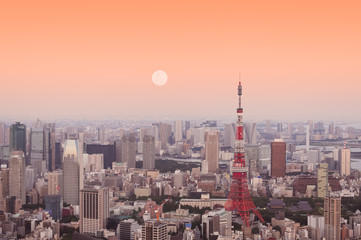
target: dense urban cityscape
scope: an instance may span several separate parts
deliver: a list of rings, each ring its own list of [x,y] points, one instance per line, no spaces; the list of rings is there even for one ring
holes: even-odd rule
[[[65,120],[53,123],[46,123],[39,120],[27,122],[0,122],[1,168],[0,201],[1,239],[157,239],[219,239],[268,239],[302,240],[335,239],[361,239],[361,199],[359,195],[361,184],[361,130],[341,122],[275,122],[270,120],[243,123],[243,109],[241,105],[242,86],[240,82],[238,86],[239,105],[237,109],[237,120],[228,122],[212,120],[155,122],[151,121],[75,121]]]

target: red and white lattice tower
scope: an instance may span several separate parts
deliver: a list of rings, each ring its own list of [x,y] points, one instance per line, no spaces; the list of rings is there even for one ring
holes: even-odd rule
[[[244,225],[248,227],[250,226],[250,214],[251,210],[262,222],[265,222],[255,206],[251,198],[248,187],[247,173],[247,169],[245,161],[244,141],[243,132],[243,110],[241,104],[242,86],[240,81],[238,87],[239,102],[239,106],[237,110],[237,126],[235,146],[234,155],[234,160],[230,167],[232,178],[231,187],[229,195],[225,206],[226,210],[231,211],[237,212],[240,216]]]

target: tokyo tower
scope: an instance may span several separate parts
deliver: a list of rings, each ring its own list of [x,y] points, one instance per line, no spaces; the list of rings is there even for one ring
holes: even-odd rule
[[[244,140],[243,133],[243,109],[241,105],[242,86],[240,81],[238,87],[239,105],[237,111],[237,125],[235,146],[234,155],[234,160],[232,163],[230,168],[232,177],[231,187],[225,207],[226,210],[231,211],[237,212],[240,216],[244,225],[248,227],[250,226],[250,214],[251,210],[262,222],[265,222],[255,206],[251,198],[248,187],[247,172],[248,171],[245,162]]]

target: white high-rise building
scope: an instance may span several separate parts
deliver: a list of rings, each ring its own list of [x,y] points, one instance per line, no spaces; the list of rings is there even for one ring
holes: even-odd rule
[[[178,142],[182,141],[183,137],[183,122],[181,121],[175,121],[174,124],[174,133],[175,141]]]
[[[349,176],[351,173],[351,153],[350,149],[347,149],[345,148],[340,151],[341,156],[340,157],[340,175],[345,176]]]
[[[26,194],[25,187],[26,189],[25,180],[25,156],[23,152],[21,151],[13,151],[10,153],[9,168],[9,195],[11,196],[15,196],[16,198],[21,200],[24,205],[26,202]]]
[[[89,189],[85,188],[80,191],[80,233],[83,234],[95,235],[98,230],[106,228],[106,221],[109,216],[109,190],[105,188],[101,189]]]

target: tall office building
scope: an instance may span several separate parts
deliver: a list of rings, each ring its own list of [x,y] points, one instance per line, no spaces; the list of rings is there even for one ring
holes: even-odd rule
[[[271,120],[267,120],[266,123],[265,131],[266,133],[270,133],[271,131]]]
[[[135,168],[136,164],[136,140],[134,135],[132,134],[128,134],[130,135],[124,135],[122,138],[121,146],[121,150],[122,162],[126,162],[128,164],[128,168]]]
[[[9,143],[10,151],[14,151],[16,150],[23,151],[26,160],[26,127],[25,125],[20,123],[21,122],[16,122],[16,123],[11,125],[10,128],[10,141]]]
[[[158,221],[151,220],[147,220],[142,227],[142,240],[168,240],[167,228],[167,224],[162,223]]]
[[[26,203],[25,176],[25,156],[23,152],[21,151],[13,151],[10,153],[9,168],[9,194],[10,196],[14,196],[22,201],[22,205]]]
[[[274,177],[285,177],[286,169],[286,142],[285,142],[280,139],[276,139],[275,141],[271,143],[271,176]]]
[[[46,168],[48,171],[52,171],[56,169],[55,158],[56,151],[55,142],[55,123],[48,123],[43,126],[44,130],[44,157]]]
[[[3,168],[5,169],[1,169],[0,174],[0,189],[1,187],[0,195],[0,199],[1,199],[5,198],[9,196],[9,182],[10,178],[9,173],[9,168]]]
[[[53,220],[57,221],[61,219],[61,210],[63,206],[63,203],[61,195],[45,195],[44,198],[45,207],[46,209],[51,210],[51,216],[53,219]]]
[[[98,140],[100,143],[101,144],[105,143],[105,129],[99,128],[98,131]]]
[[[149,135],[145,135],[143,139],[143,168],[146,169],[155,169],[155,139],[154,137]]]
[[[0,146],[5,144],[5,130],[6,132],[5,124],[4,122],[0,122]]]
[[[45,143],[44,144],[45,137],[44,132],[44,128],[40,126],[36,127],[32,127],[30,131],[30,159],[31,165],[35,171],[36,175],[39,176],[46,172],[45,151],[44,147]]]
[[[317,174],[317,195],[319,198],[323,198],[327,196],[328,190],[328,164],[326,163],[320,163],[318,167]]]
[[[225,124],[224,141],[224,145],[230,147],[234,147],[236,134],[236,127],[234,123],[229,123],[231,124]]]
[[[80,191],[80,233],[83,234],[95,235],[98,229],[106,229],[106,221],[109,216],[109,190],[105,188],[99,189],[88,189],[86,188]]]
[[[63,175],[63,171],[61,170],[55,170],[57,171],[49,172],[48,175],[48,194],[51,195],[59,195],[63,196],[63,181],[64,183]]]
[[[325,232],[324,237],[328,240],[340,240],[341,238],[341,198],[339,197],[328,197],[328,196],[324,198],[324,219],[325,223],[324,226]]]
[[[134,240],[135,238],[135,233],[138,228],[142,228],[141,227],[134,219],[128,219],[120,222],[119,223],[116,230],[116,236],[119,238],[117,239],[126,240]]]
[[[245,123],[244,126],[245,138],[245,142],[246,144],[255,145],[257,144],[257,136],[256,123],[252,122],[248,122],[250,123]]]
[[[282,124],[283,123],[278,123],[277,126],[277,132],[280,133],[283,131]]]
[[[114,143],[110,144],[87,144],[86,147],[86,153],[91,154],[103,154],[104,158],[104,169],[111,168],[112,168],[112,163],[116,161],[116,144],[118,143]]]
[[[80,176],[79,151],[79,141],[72,139],[67,139],[65,143],[63,158],[63,178],[64,186],[63,184],[64,190],[64,202],[74,205],[79,205],[79,199],[80,181],[83,181],[83,176]]]
[[[171,136],[172,132],[171,131],[171,125],[169,124],[164,123],[160,123],[159,126],[159,136],[161,144],[161,149],[165,150],[166,148],[167,150],[167,145]]]
[[[182,141],[183,137],[183,122],[181,121],[175,121],[174,124],[174,133],[175,141],[178,142]]]
[[[219,167],[219,132],[215,130],[210,130],[205,133],[205,160],[207,161],[208,165],[208,173],[215,173]]]
[[[290,137],[292,134],[292,124],[290,121],[287,126],[287,132]]]
[[[190,121],[185,121],[185,132],[189,129],[191,128],[191,124]]]
[[[340,160],[340,175],[343,176],[349,176],[351,173],[351,153],[350,149],[345,148],[338,152],[340,152],[339,162]]]

